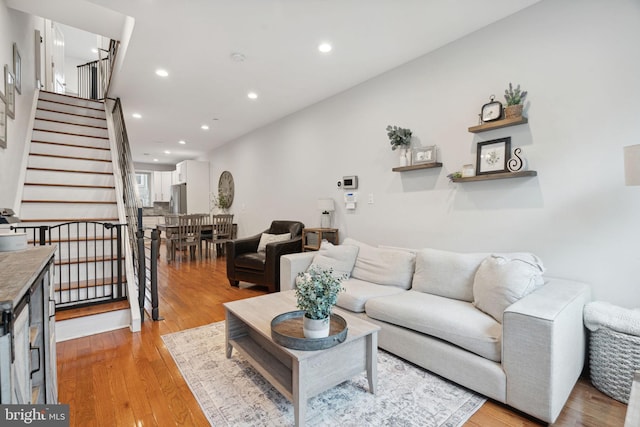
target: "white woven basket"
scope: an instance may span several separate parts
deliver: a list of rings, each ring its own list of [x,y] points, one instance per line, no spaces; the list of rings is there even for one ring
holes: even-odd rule
[[[628,402],[633,380],[634,372],[640,368],[640,337],[617,332],[607,328],[602,327],[591,333],[589,354],[590,358],[590,372],[591,380],[596,388],[611,397],[626,404]]]

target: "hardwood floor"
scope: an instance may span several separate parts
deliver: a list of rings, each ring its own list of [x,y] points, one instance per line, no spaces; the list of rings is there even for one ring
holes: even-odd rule
[[[224,258],[180,262],[167,265],[163,247],[159,268],[160,315],[165,319],[156,323],[148,319],[143,323],[141,333],[132,333],[126,329],[63,342],[57,344],[59,395],[59,402],[70,404],[71,426],[207,426],[207,421],[164,345],[161,336],[173,332],[204,325],[224,319],[223,302],[265,294],[262,288],[239,289],[230,287],[226,278]],[[626,406],[597,391],[586,379],[581,379],[575,389],[555,426],[623,426]],[[489,401],[468,421],[467,426],[538,426],[537,422],[500,404]]]

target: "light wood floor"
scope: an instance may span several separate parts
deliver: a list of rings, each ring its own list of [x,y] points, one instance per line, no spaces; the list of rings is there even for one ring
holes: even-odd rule
[[[71,426],[207,426],[207,421],[164,345],[161,335],[224,320],[223,302],[264,294],[264,290],[231,288],[226,279],[224,259],[178,262],[168,266],[165,260],[163,247],[159,268],[160,312],[164,320],[156,322],[145,320],[140,333],[132,333],[127,329],[64,342],[57,344],[59,395],[60,402],[70,404]],[[623,426],[626,406],[600,393],[585,379],[580,379],[555,426]],[[540,424],[504,406],[490,401],[483,406],[468,422],[467,426],[536,426]]]

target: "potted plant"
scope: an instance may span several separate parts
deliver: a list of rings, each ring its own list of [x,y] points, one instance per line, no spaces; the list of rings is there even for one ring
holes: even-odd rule
[[[220,210],[225,213],[228,212],[229,206],[230,208],[229,198],[220,188],[217,196],[211,193],[211,199],[212,205]]]
[[[390,125],[386,127],[387,135],[389,138],[392,150],[400,149],[400,166],[407,166],[410,162],[410,156],[407,155],[407,150],[410,146],[412,134],[412,130],[408,129]]]
[[[335,276],[332,269],[325,270],[317,266],[313,266],[306,272],[299,273],[296,279],[296,289],[297,307],[301,310],[305,311],[303,318],[303,330],[305,338],[321,338],[329,336],[330,322],[330,318],[332,307],[336,304],[338,293],[343,290],[342,281],[346,279],[346,276]]]
[[[512,83],[509,83],[509,87],[505,91],[505,98],[507,102],[507,106],[505,108],[505,118],[512,118],[521,117],[522,115],[524,98],[526,97],[528,91],[521,91],[519,83],[515,89],[513,88]]]

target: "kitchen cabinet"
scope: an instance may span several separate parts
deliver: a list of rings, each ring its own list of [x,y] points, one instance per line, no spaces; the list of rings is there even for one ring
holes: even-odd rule
[[[0,345],[0,404],[57,404],[57,388],[55,330],[55,310],[52,281],[53,275],[53,261],[56,245],[36,247],[17,252],[0,252],[0,269],[3,273],[0,277],[0,308],[1,312]]]
[[[187,160],[176,164],[176,172],[178,176],[178,183],[186,183],[186,213],[191,214],[204,213],[209,214],[210,210],[210,189],[209,162],[192,160]]]
[[[173,171],[154,171],[153,174],[153,194],[154,196],[153,201],[169,202],[171,195],[171,186],[173,183]]]

